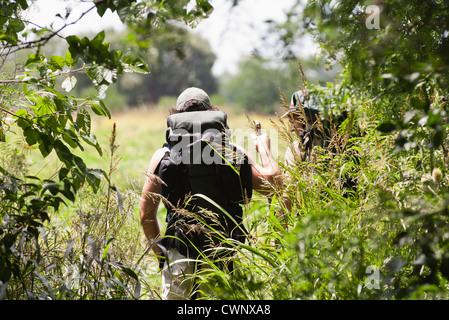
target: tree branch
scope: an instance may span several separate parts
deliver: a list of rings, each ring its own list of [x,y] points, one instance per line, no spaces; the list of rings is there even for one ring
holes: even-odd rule
[[[23,81],[24,80],[18,79],[14,79],[4,80],[0,79],[0,84],[3,83],[22,83]]]
[[[64,72],[64,71],[54,74],[53,76],[56,77],[66,74],[74,73],[76,72],[80,72],[86,70],[87,68],[84,64],[82,67],[75,69],[72,70],[72,69],[69,70]],[[20,79],[0,79],[0,84],[7,83],[20,83],[27,82],[26,80]],[[45,78],[36,78],[36,80],[42,80]]]
[[[65,23],[62,27],[46,36],[40,38],[36,40],[24,42],[20,42],[13,44],[9,44],[2,46],[0,46],[0,50],[5,49],[12,48],[16,47],[16,49],[9,52],[8,51],[8,55],[16,52],[19,50],[44,45],[51,39],[56,36],[63,38],[59,33],[67,27],[75,24],[79,21],[88,13],[97,7],[95,5],[90,8],[81,14],[79,18],[74,21],[69,23]],[[22,22],[26,22],[34,25],[40,28],[45,29],[29,21],[21,20]],[[17,19],[10,17],[8,18]]]
[[[26,121],[32,124],[35,124],[32,121],[32,120],[19,116],[12,112],[8,110],[3,108],[4,107],[0,107],[0,111],[4,112],[14,117],[16,117]]]

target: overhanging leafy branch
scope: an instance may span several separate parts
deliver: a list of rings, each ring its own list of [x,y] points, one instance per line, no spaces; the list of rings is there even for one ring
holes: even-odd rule
[[[86,145],[95,148],[101,156],[103,151],[91,129],[91,115],[111,117],[109,110],[100,98],[111,84],[115,83],[120,75],[126,72],[149,73],[148,65],[134,52],[129,50],[125,52],[114,50],[105,41],[105,31],[100,32],[92,38],[74,35],[64,36],[60,35],[68,26],[80,23],[86,14],[94,10],[102,17],[108,8],[118,14],[123,22],[157,27],[161,24],[168,23],[168,19],[192,23],[212,10],[208,1],[197,1],[197,8],[188,12],[184,9],[187,2],[105,0],[96,2],[72,22],[65,21],[62,27],[52,30],[22,18],[20,14],[30,8],[26,0],[0,0],[0,62],[2,66],[15,58],[15,71],[8,74],[3,71],[0,76],[0,143],[11,138],[20,139],[24,147],[38,149],[44,158],[55,153],[60,163],[52,177],[27,176],[25,172],[15,174],[6,167],[0,167],[0,285],[6,285],[12,277],[20,280],[26,291],[26,283],[22,280],[32,266],[18,252],[18,242],[38,238],[40,226],[67,201],[74,201],[79,190],[87,185],[96,193],[102,178],[108,175],[102,170],[88,167],[82,158],[76,154],[76,150],[83,151]],[[97,90],[99,95],[80,98],[69,95],[77,83],[74,73],[85,72]],[[68,50],[64,55],[45,56],[43,48],[55,37],[65,40]],[[39,259],[39,252],[29,259]],[[22,52],[26,52],[27,56],[23,61]],[[30,36],[36,37],[27,41]]]

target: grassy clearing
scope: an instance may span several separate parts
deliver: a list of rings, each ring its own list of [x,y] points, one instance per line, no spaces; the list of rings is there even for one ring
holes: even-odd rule
[[[154,151],[161,147],[165,141],[166,121],[168,114],[167,110],[151,109],[133,109],[127,112],[113,114],[111,118],[97,117],[92,117],[92,131],[97,137],[103,149],[103,156],[99,155],[93,148],[87,146],[84,152],[76,151],[82,157],[88,167],[105,169],[109,168],[110,161],[108,145],[114,123],[116,124],[118,149],[116,153],[118,157],[114,161],[119,161],[114,177],[115,184],[121,190],[131,189],[138,191],[143,185],[144,173]],[[42,177],[50,177],[58,166],[58,158],[53,154],[44,159],[37,150],[32,150],[31,155],[31,161],[30,174],[35,174]],[[243,131],[253,130],[245,114],[235,114],[230,108],[222,108],[228,115],[228,124],[231,129],[239,129]],[[269,116],[250,114],[249,119],[258,119],[261,123],[263,128],[268,131],[274,128]],[[279,155],[285,150],[284,144],[273,135],[273,145],[279,144]],[[249,150],[254,147],[249,139],[245,139],[245,147]]]

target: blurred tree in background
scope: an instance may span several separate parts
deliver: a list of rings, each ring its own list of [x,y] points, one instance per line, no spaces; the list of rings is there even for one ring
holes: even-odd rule
[[[337,67],[331,70],[326,70],[323,59],[319,60],[313,57],[309,57],[302,59],[292,58],[274,62],[274,61],[257,56],[250,56],[240,62],[238,74],[232,75],[226,75],[221,78],[220,87],[220,91],[222,95],[239,109],[253,112],[272,113],[279,111],[282,102],[280,98],[281,90],[289,98],[293,92],[299,90],[298,84],[300,84],[300,75],[298,62],[300,63],[310,83],[319,84],[323,84],[327,82],[333,82],[340,69]]]
[[[192,86],[200,87],[210,94],[216,93],[218,88],[216,79],[212,74],[211,70],[216,58],[207,41],[185,28],[174,25],[167,25],[152,34],[137,34],[131,33],[121,41],[122,45],[131,46],[139,42],[142,55],[150,67],[151,72],[148,76],[130,75],[124,78],[118,83],[119,91],[129,98],[128,102],[131,107],[140,103],[157,103],[161,96],[176,96],[186,88]]]
[[[303,40],[303,29],[299,23],[302,18],[303,4],[295,3],[286,15],[285,20],[279,23],[267,21],[269,26],[268,33],[260,32],[260,43],[249,56],[243,57],[236,74],[213,75],[212,70],[216,57],[207,41],[181,24],[172,21],[154,28],[145,21],[132,25],[125,31],[120,33],[108,32],[108,40],[113,48],[120,50],[136,50],[149,67],[151,73],[143,75],[127,73],[118,78],[116,83],[109,88],[104,100],[111,110],[120,110],[141,105],[153,106],[159,103],[165,106],[187,87],[192,86],[202,87],[211,95],[216,94],[217,104],[227,104],[239,111],[243,110],[273,114],[278,111],[282,102],[279,98],[279,88],[288,96],[299,89],[297,85],[300,81],[298,69],[299,60],[310,83],[320,83],[333,82],[341,70],[340,63],[326,59],[326,56],[305,56],[306,44]],[[82,96],[93,92],[93,88],[89,87],[89,79],[81,73],[77,93]],[[235,1],[232,6],[237,10],[242,1]]]
[[[211,70],[216,58],[212,51],[208,42],[184,27],[170,24],[155,30],[151,33],[137,33],[129,29],[122,32],[109,32],[108,40],[116,50],[135,50],[150,68],[150,74],[127,73],[118,78],[116,83],[107,90],[105,102],[111,110],[122,110],[142,105],[156,105],[161,97],[170,96],[176,96],[186,88],[192,86],[202,87],[210,94],[216,93],[218,89],[217,79],[213,76]],[[89,93],[95,93],[90,84],[88,77],[84,74],[78,74],[77,95],[84,96]]]

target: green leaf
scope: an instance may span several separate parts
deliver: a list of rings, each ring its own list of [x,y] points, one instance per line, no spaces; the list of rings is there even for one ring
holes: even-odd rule
[[[107,244],[104,249],[103,251],[102,260],[104,260],[106,258],[107,254],[108,251],[111,244],[114,239],[112,238],[108,240]]]
[[[44,143],[39,143],[39,149],[43,157],[45,158],[50,154],[52,150],[52,146]]]
[[[49,182],[44,184],[43,183],[42,190],[42,194],[44,194],[48,189],[52,195],[56,195],[59,191],[59,184],[54,182]]]
[[[90,115],[85,109],[81,109],[77,114],[76,121],[77,128],[79,131],[83,131],[87,134],[90,134],[91,124],[91,119]]]
[[[37,53],[33,53],[35,54],[28,55],[28,58],[26,62],[25,61],[25,66],[28,66],[33,64],[40,63],[44,62],[45,58],[42,54]]]
[[[39,117],[43,117],[48,115],[52,113],[52,105],[51,100],[46,97],[41,97],[38,99],[36,99],[36,104],[33,108],[34,111],[36,116]]]
[[[18,118],[28,118],[28,112],[24,109],[20,109],[16,111],[15,116]]]
[[[103,111],[108,117],[110,119],[111,119],[111,115],[108,108],[106,106],[103,101],[99,100],[99,102],[100,106]]]
[[[62,162],[68,166],[72,166],[72,163],[74,156],[71,152],[69,148],[60,140],[56,140],[53,142],[53,146],[58,157]]]
[[[96,148],[96,149],[100,156],[104,155],[103,154],[102,149],[95,136],[96,135],[90,134],[88,135],[81,133],[81,136],[84,141],[90,145]]]
[[[17,121],[18,126],[22,128],[22,130],[24,130],[30,126],[31,126],[30,122],[22,118],[19,118]]]
[[[78,138],[73,131],[65,129],[63,134],[62,135],[63,140],[67,143],[70,147],[75,148],[79,147],[83,152],[85,150],[78,140]]]
[[[127,53],[123,58],[123,63],[124,71],[127,72],[135,72],[145,74],[149,73],[150,71],[148,67],[145,62],[141,59],[134,53]]]
[[[99,104],[92,103],[91,106],[92,109],[94,113],[101,116],[105,116],[105,115],[103,111],[100,107]]]
[[[19,3],[20,7],[21,5],[22,10],[26,10],[28,8],[28,4],[26,0],[18,0],[15,2]]]
[[[109,111],[107,108],[104,103],[100,100],[98,101],[92,101],[91,106],[92,109],[95,114],[102,116],[107,116],[110,120],[111,116]]]
[[[85,71],[97,89],[98,91],[98,87],[103,84],[108,85],[112,83],[116,80],[116,73],[114,78],[114,71],[99,65],[95,65]]]
[[[69,169],[68,168],[62,167],[59,171],[58,176],[61,181],[66,178],[69,172]]]
[[[83,159],[78,156],[74,155],[72,155],[73,160],[76,165],[81,171],[83,174],[85,173],[87,169],[86,165],[83,160]]]
[[[109,7],[106,1],[101,1],[98,3],[96,3],[97,12],[101,18],[104,14]]]
[[[427,105],[428,107],[428,102],[416,96],[412,96],[410,99],[410,103],[413,108],[419,110],[426,110]]]
[[[205,13],[203,14],[209,15],[211,14],[214,8],[213,7],[209,2],[210,1],[204,0],[196,0],[197,6],[197,8],[202,10]]]
[[[54,55],[52,56],[51,57],[49,63],[51,65],[56,69],[63,69],[63,68],[65,64],[65,59],[63,57],[55,55]]]
[[[58,133],[60,130],[61,129],[60,124],[55,115],[53,114],[51,114],[41,120],[45,120],[45,126],[55,133]]]
[[[91,43],[95,48],[95,46],[97,47],[102,45],[105,38],[105,33],[104,31],[100,31],[91,41]]]
[[[60,190],[60,194],[61,193],[69,200],[73,202],[75,201],[75,195],[69,190]]]
[[[103,176],[103,171],[99,169],[89,169],[85,168],[84,173],[85,171],[85,176],[87,180],[87,181],[94,191],[96,193],[100,185],[101,179]]]
[[[71,66],[73,66],[77,64],[78,60],[78,59],[75,60],[73,59],[70,51],[67,51],[66,56],[65,54],[65,58],[64,60],[66,65]]]
[[[67,37],[66,38],[66,42],[68,43],[69,47],[69,51],[71,55],[71,57],[73,57],[75,58],[81,55],[82,55],[82,51],[80,47],[80,38],[76,36],[72,35]]]
[[[25,29],[25,25],[21,20],[17,19],[10,19],[9,22],[7,29],[7,32],[17,33],[16,34]]]
[[[34,146],[32,145],[36,144],[39,139],[39,134],[32,126],[28,126],[23,132],[26,141],[29,146]]]

